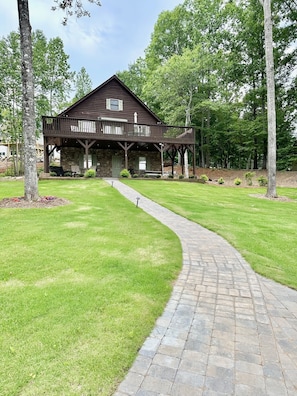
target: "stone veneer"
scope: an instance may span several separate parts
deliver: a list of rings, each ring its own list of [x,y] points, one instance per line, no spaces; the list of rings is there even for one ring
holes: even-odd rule
[[[112,177],[112,160],[113,156],[117,156],[121,158],[121,169],[124,169],[125,165],[125,156],[123,150],[94,149],[90,149],[88,154],[92,155],[92,165],[96,167],[96,173],[97,177]],[[128,153],[128,169],[132,168],[135,173],[141,173],[139,170],[139,157],[145,157],[147,163],[146,170],[155,170],[153,171],[161,170],[161,163],[160,152],[132,151],[131,149]],[[83,165],[84,149],[82,148],[76,148],[66,147],[61,150],[61,165],[65,171],[71,170],[71,165],[79,165],[82,173],[84,173]]]

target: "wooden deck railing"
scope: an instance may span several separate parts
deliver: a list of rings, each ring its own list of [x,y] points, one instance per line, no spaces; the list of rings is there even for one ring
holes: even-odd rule
[[[166,142],[173,143],[177,141],[184,144],[195,144],[195,136],[194,129],[176,126],[169,126],[161,124],[149,125],[128,123],[128,122],[104,120],[97,120],[79,119],[64,117],[43,117],[43,132],[44,136],[50,136],[70,138],[89,138],[101,140],[123,140],[134,141],[137,137],[137,141],[156,142]]]

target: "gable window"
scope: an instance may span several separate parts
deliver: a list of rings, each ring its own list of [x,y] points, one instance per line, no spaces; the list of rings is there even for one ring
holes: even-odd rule
[[[109,98],[107,99],[106,100],[106,109],[114,111],[123,111],[123,101],[118,99]]]

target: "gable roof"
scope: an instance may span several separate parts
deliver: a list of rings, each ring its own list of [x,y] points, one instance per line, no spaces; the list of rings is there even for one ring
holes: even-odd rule
[[[147,105],[136,96],[116,75],[114,75],[111,77],[103,83],[83,97],[70,106],[58,115],[58,117],[61,116],[65,116],[69,111],[73,109],[85,100],[91,96],[95,93],[101,90],[104,86],[108,85],[111,81],[116,81],[134,98],[141,106],[145,108],[145,110],[151,114],[158,122],[163,124],[162,120],[151,110],[149,109]]]

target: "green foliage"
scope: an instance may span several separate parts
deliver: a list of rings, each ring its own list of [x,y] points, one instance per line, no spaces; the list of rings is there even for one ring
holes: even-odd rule
[[[237,186],[241,185],[242,181],[240,178],[236,178],[234,181],[234,184]]]
[[[75,98],[74,96],[73,102],[74,102],[80,99],[90,92],[92,89],[92,83],[91,79],[86,70],[85,67],[82,67],[75,77]]]
[[[200,179],[204,181],[205,182],[209,181],[209,179],[207,175],[203,174],[200,176]]]
[[[93,169],[89,169],[85,171],[84,176],[86,178],[94,178],[96,175],[96,171]]]
[[[184,179],[184,175],[182,174],[180,174],[179,177],[179,179]]]
[[[15,176],[15,171],[13,166],[9,167],[5,170],[4,175],[7,176]]]
[[[55,177],[57,176],[57,173],[53,171],[51,173],[50,171],[50,176]]]
[[[131,177],[130,173],[128,169],[124,169],[120,172],[120,176],[123,178],[127,178]]]
[[[224,184],[225,182],[223,177],[220,177],[218,180],[218,184]]]
[[[144,58],[129,66],[129,70],[122,73],[124,80],[165,122],[176,125],[192,124],[196,126],[197,149],[197,160],[200,167],[216,166],[249,169],[253,163],[255,169],[262,167],[267,160],[266,78],[263,21],[263,8],[258,0],[240,2],[216,0],[187,0],[171,11],[166,11],[160,14]],[[296,34],[294,28],[296,20],[295,10],[282,0],[275,0],[273,6],[275,24],[274,29],[277,113],[277,169],[286,169],[290,166],[295,155],[292,134],[295,128],[295,110],[297,106],[296,81],[292,73],[297,61],[297,52],[292,50]]]
[[[253,176],[254,178],[255,173],[253,172],[246,172],[244,176],[246,181],[248,185],[248,186],[252,186],[253,182],[252,181]]]
[[[264,176],[262,175],[258,177],[257,180],[259,184],[259,186],[263,187],[267,186],[268,182],[268,179]]]

